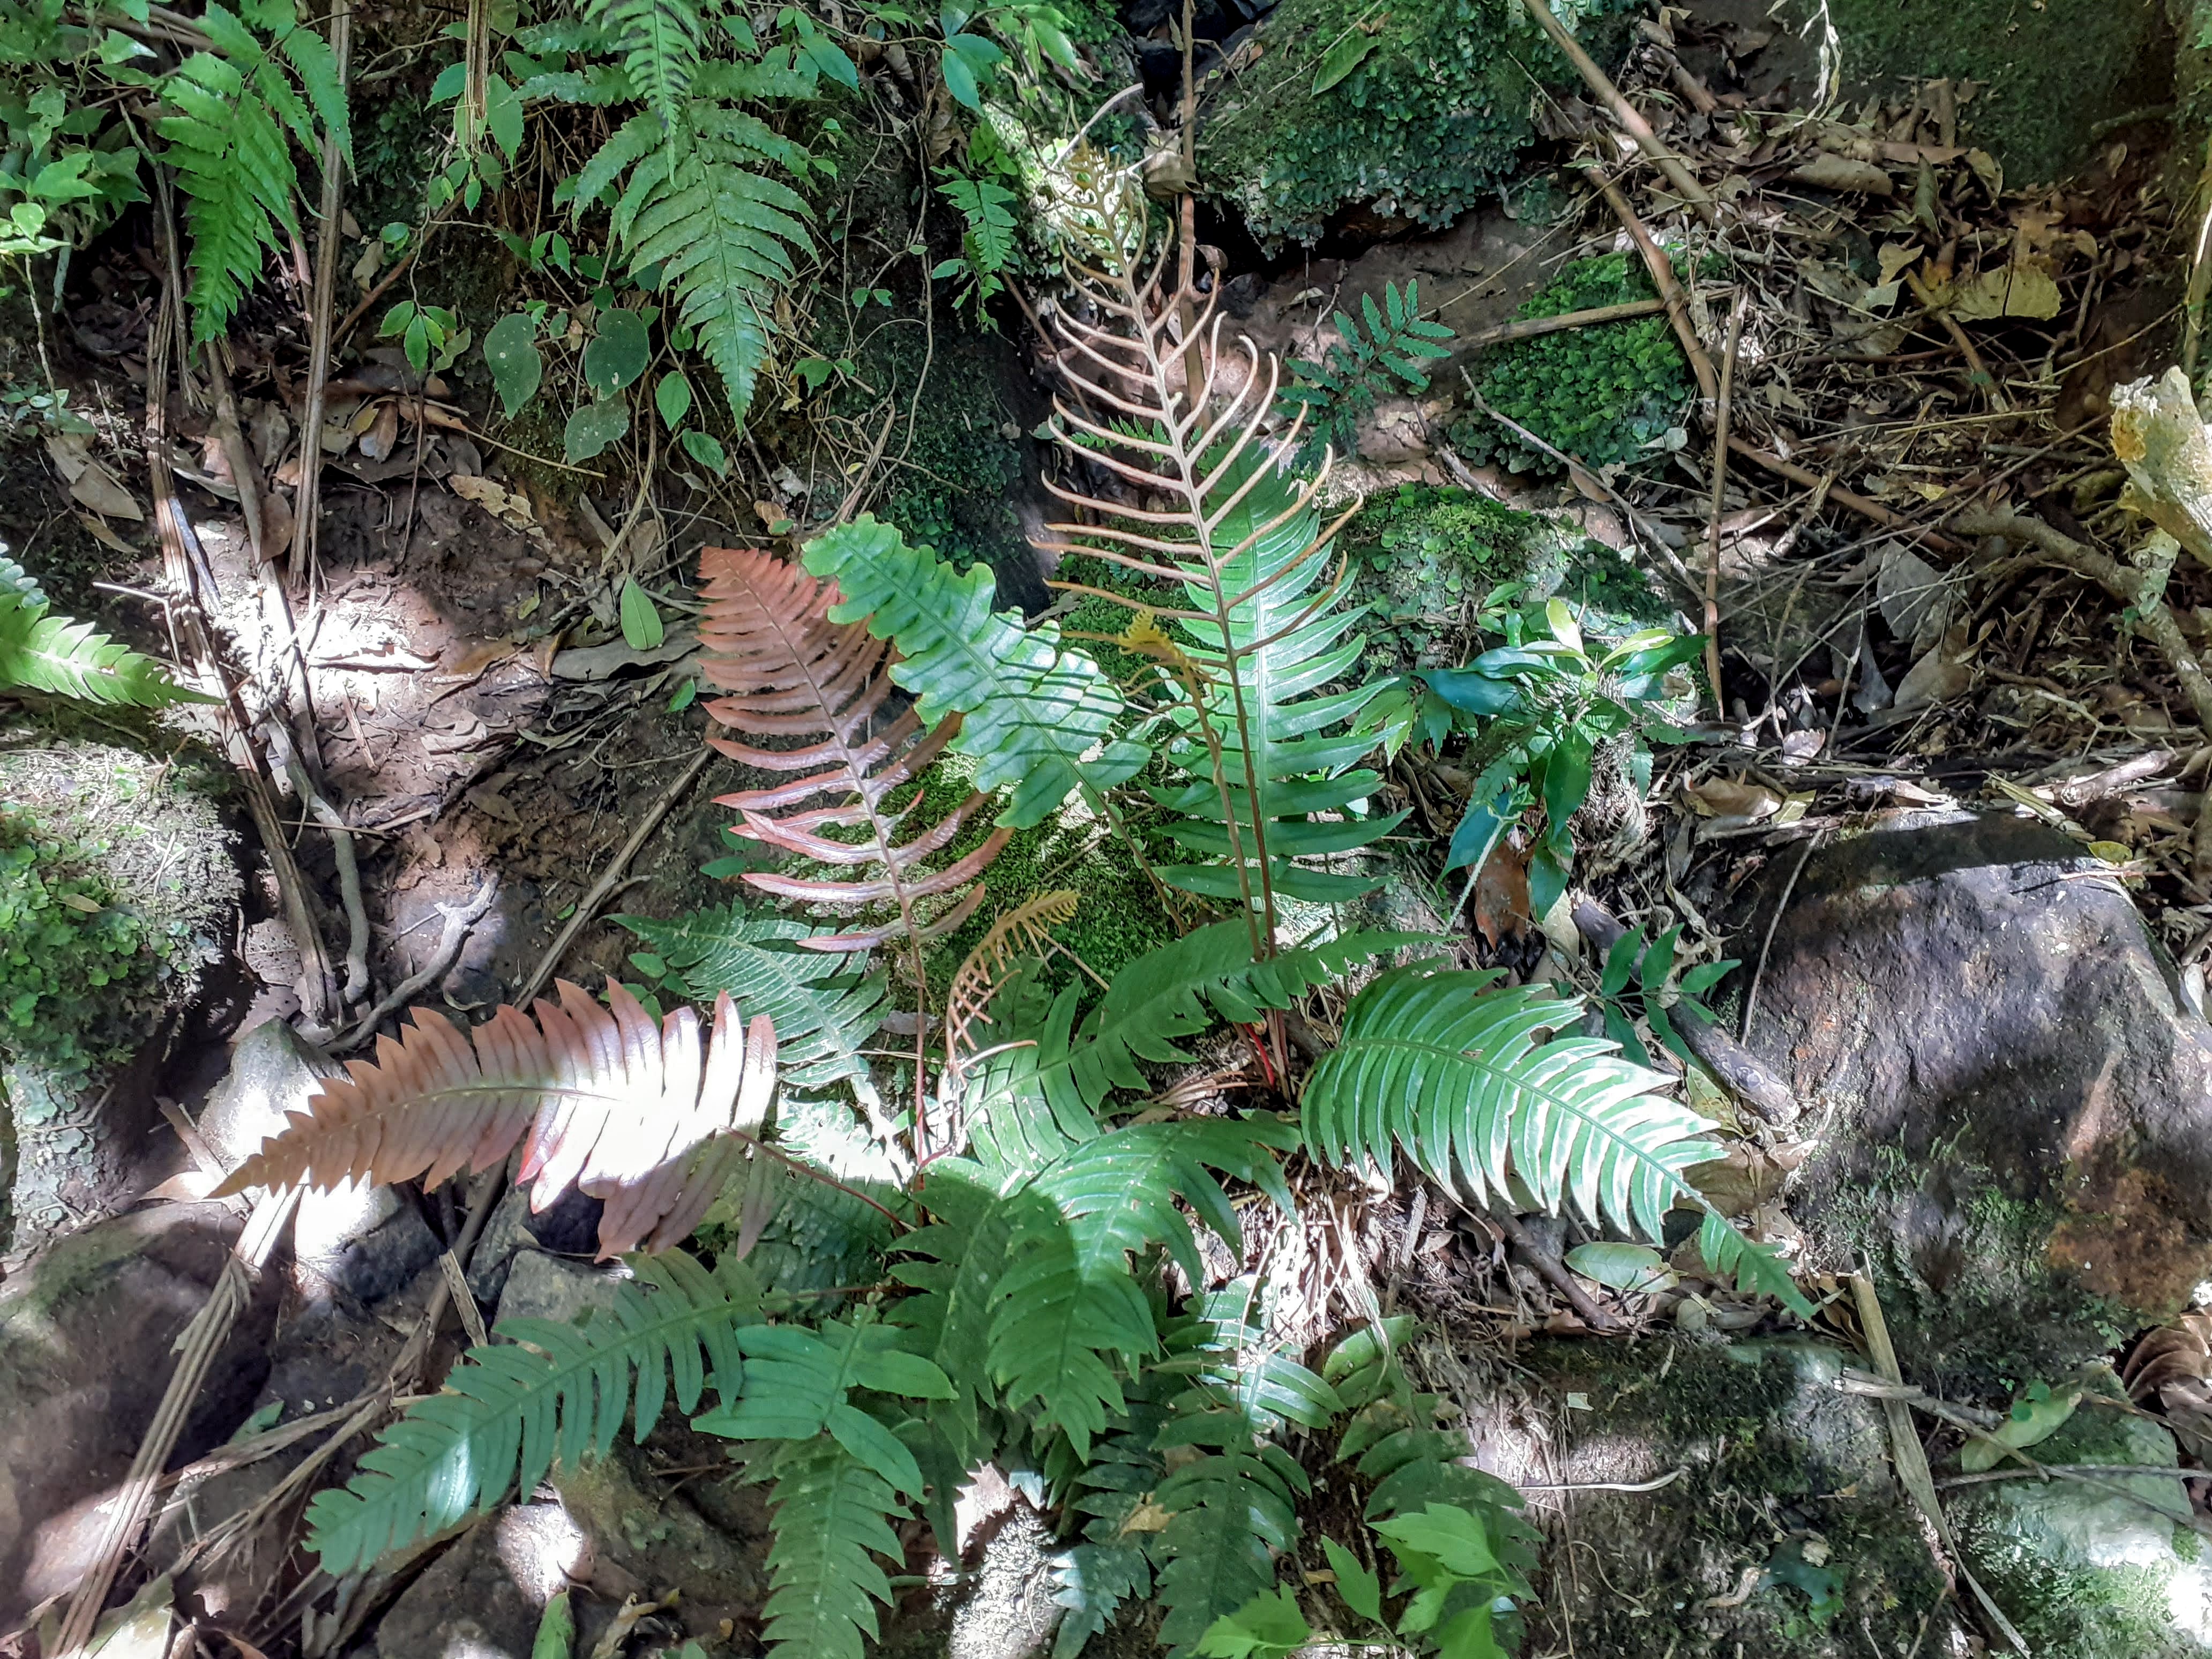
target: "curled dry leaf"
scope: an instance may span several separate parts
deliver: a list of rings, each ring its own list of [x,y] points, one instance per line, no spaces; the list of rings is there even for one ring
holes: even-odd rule
[[[1759,821],[1782,810],[1784,797],[1766,787],[1723,778],[1713,778],[1684,786],[1684,797],[1702,817],[1738,819],[1747,823]]]
[[[495,1167],[523,1140],[520,1181],[532,1184],[532,1208],[541,1211],[570,1185],[606,1201],[599,1237],[603,1259],[640,1248],[659,1251],[681,1242],[696,1226],[765,1124],[775,1081],[775,1036],[769,1019],[757,1016],[741,1033],[738,1010],[726,992],[719,997],[703,1054],[698,1015],[679,1007],[656,1027],[632,994],[613,982],[605,1010],[573,982],[559,982],[559,1003],[538,1000],[531,1017],[507,1005],[466,1036],[436,1010],[416,1008],[398,1039],[380,1039],[376,1062],[349,1061],[346,1078],[325,1079],[284,1131],[240,1164],[215,1194],[364,1180],[386,1183],[420,1177],[428,1188],[461,1172]]]

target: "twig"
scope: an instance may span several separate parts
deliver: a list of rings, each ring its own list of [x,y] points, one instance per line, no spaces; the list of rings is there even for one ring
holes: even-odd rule
[[[313,592],[319,584],[317,549],[325,397],[333,340],[332,319],[343,210],[343,161],[337,132],[326,131],[321,157],[323,180],[312,307],[310,361],[301,432],[290,576],[295,591]],[[340,95],[344,94],[349,72],[351,26],[351,0],[334,0],[331,15],[330,42]]]
[[[1762,939],[1760,949],[1747,988],[1743,1014],[1740,1026],[1740,1040],[1747,1042],[1760,986],[1775,933],[1810,857],[1824,838],[1826,832],[1824,829],[1817,830],[1807,840],[1806,846],[1783,888]]]
[[[1660,141],[1646,121],[1542,0],[1522,0],[1528,11],[1607,108],[1616,122],[1696,210],[1708,226],[1717,226],[1719,217],[1713,199],[1680,160]]]
[[[1709,404],[1717,400],[1717,380],[1715,370],[1690,319],[1687,296],[1677,279],[1669,258],[1650,234],[1616,182],[1601,179],[1599,191],[1638,249],[1658,290],[1671,323],[1696,375],[1703,398]],[[1540,0],[1525,0],[1526,3],[1540,4]]]
[[[345,1052],[372,1039],[381,1022],[424,993],[452,968],[474,925],[488,912],[500,887],[497,874],[487,872],[476,894],[465,904],[437,906],[444,920],[440,940],[424,967],[393,989],[349,1031],[330,1046],[332,1053]]]
[[[1954,554],[1964,554],[1966,546],[1939,530],[1917,525],[1887,507],[1828,481],[1825,499],[1905,536],[1914,538],[1937,550]],[[1741,438],[1730,436],[1727,447],[1735,454],[1784,478],[1805,487],[1817,489],[1826,481],[1819,475],[1753,446]]]
[[[1910,1407],[1902,1398],[1884,1397],[1883,1408],[1890,1434],[1893,1462],[1900,1480],[1934,1531],[1938,1567],[1948,1577],[1953,1568],[1964,1578],[1993,1626],[2024,1659],[2031,1653],[2021,1636],[1984,1589],[1960,1555],[1936,1492],[1923,1448],[1912,1425]],[[1902,1373],[1872,1281],[1863,1266],[1860,1271],[1850,1275],[1852,1295],[1869,1353],[1878,1373],[1893,1386],[1903,1386]]]
[[[1477,349],[1597,325],[1657,314],[1668,310],[1666,301],[1656,299],[1634,301],[1506,323],[1462,337],[1456,343],[1460,349]]]
[[[1601,1481],[1556,1483],[1522,1483],[1518,1487],[1523,1492],[1613,1492],[1628,1493],[1644,1493],[1665,1489],[1688,1472],[1686,1465],[1653,1480],[1641,1482]]]
[[[1705,581],[1705,663],[1717,717],[1726,720],[1727,709],[1722,685],[1719,635],[1718,586],[1722,554],[1722,532],[1734,374],[1748,299],[1748,289],[1740,287],[1732,310],[1720,376],[1716,412],[1716,431],[1709,528],[1709,554]]]
[[[1556,1255],[1546,1249],[1518,1218],[1496,1211],[1486,1212],[1531,1265],[1561,1292],[1578,1316],[1593,1330],[1609,1333],[1620,1330],[1620,1322],[1596,1304]]]
[[[414,264],[434,232],[448,222],[458,209],[461,199],[458,195],[426,219],[415,246],[404,255],[375,283],[331,332],[330,342],[332,349],[341,343],[367,313]]]
[[[714,752],[703,749],[651,806],[562,927],[514,1000],[520,1005],[526,1005],[544,989],[574,939],[621,881],[624,869],[655,830],[702,772]]]
[[[605,557],[608,565],[615,561],[651,503],[651,479],[657,459],[658,425],[647,417],[648,447],[632,504],[623,521],[607,547]]]
[[[342,994],[344,1004],[349,1007],[366,999],[372,988],[367,959],[369,934],[353,836],[343,818],[319,792],[303,764],[272,722],[268,727],[297,795],[311,814],[328,832],[349,927],[349,941]]]
[[[2072,1475],[2130,1477],[2161,1477],[2184,1480],[2212,1480],[2212,1469],[2187,1469],[2176,1466],[2077,1464],[2049,1464],[2036,1462],[2031,1468],[1999,1469],[1945,1478],[1936,1482],[1940,1490],[2008,1480]]]

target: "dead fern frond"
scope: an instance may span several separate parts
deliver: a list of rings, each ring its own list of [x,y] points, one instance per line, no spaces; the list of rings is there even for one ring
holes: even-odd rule
[[[902,936],[923,940],[957,927],[983,897],[976,878],[1013,833],[1000,828],[960,860],[933,870],[927,861],[951,844],[987,796],[974,791],[946,817],[899,839],[920,795],[918,781],[959,727],[957,714],[925,731],[912,708],[890,714],[891,648],[859,623],[833,624],[826,613],[838,598],[836,587],[768,553],[746,548],[703,550],[702,673],[726,695],[707,703],[712,718],[747,738],[792,740],[793,746],[772,748],[719,737],[708,740],[720,752],[762,770],[800,775],[787,783],[718,797],[741,813],[744,835],[835,869],[872,866],[878,873],[853,880],[748,872],[746,882],[778,896],[839,904],[892,903],[898,915],[881,925],[796,941],[813,950],[858,951]],[[916,785],[902,805],[893,802],[894,791]],[[950,907],[933,915],[932,902],[950,897]],[[823,831],[863,830],[849,840]],[[791,810],[817,799],[830,804]]]
[[[1050,929],[1073,920],[1079,902],[1079,894],[1068,889],[1040,893],[1000,916],[955,971],[947,995],[945,1038],[947,1065],[957,1071],[973,1044],[973,1027],[985,1014],[1007,971],[1019,957],[1044,954],[1054,947]]]
[[[775,1080],[775,1036],[769,1018],[757,1016],[741,1033],[738,1009],[726,993],[719,997],[703,1054],[697,1013],[680,1006],[656,1027],[632,994],[611,982],[605,1010],[574,983],[559,982],[559,1005],[540,999],[530,1017],[507,1005],[467,1036],[436,1011],[417,1007],[398,1040],[380,1038],[376,1062],[349,1061],[347,1078],[326,1079],[281,1134],[267,1141],[217,1189],[217,1195],[257,1188],[330,1187],[351,1179],[387,1183],[421,1177],[428,1186],[498,1164],[528,1132],[518,1180],[532,1183],[532,1208],[541,1211],[571,1184],[606,1202],[599,1232],[601,1257],[678,1244],[692,1231],[763,1128]]]

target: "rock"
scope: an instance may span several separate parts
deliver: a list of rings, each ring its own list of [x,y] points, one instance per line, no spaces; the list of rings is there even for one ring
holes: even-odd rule
[[[172,1342],[208,1299],[241,1224],[224,1206],[172,1204],[103,1221],[71,1236],[0,1286],[0,1628],[14,1626],[32,1606],[76,1582],[104,1520],[97,1507],[125,1475],[173,1369]],[[189,1460],[227,1436],[243,1419],[269,1368],[264,1349],[274,1317],[276,1274],[268,1274],[215,1361],[179,1443],[179,1456]]]
[[[226,1168],[234,1168],[286,1128],[289,1114],[304,1111],[321,1078],[342,1075],[341,1067],[280,1020],[267,1020],[242,1033],[234,1043],[229,1070],[209,1093],[196,1124],[203,1138]]]
[[[1949,1518],[1971,1565],[2040,1659],[2099,1659],[2124,1654],[2130,1659],[2198,1659],[2212,1651],[2212,1571],[2206,1540],[2187,1525],[2193,1513],[2180,1480],[2112,1477],[2108,1484],[2142,1502],[2103,1492],[2075,1481],[2021,1480],[1964,1489],[1952,1498]],[[2178,1461],[2172,1436],[2155,1423],[2085,1402],[2057,1432],[2031,1450],[2039,1462],[2063,1465],[2175,1466]],[[2125,1397],[2106,1371],[2095,1392],[2116,1401]]]
[[[471,1258],[467,1281],[479,1303],[494,1306],[500,1302],[512,1263],[519,1250],[535,1249],[565,1255],[588,1255],[596,1253],[599,1222],[605,1204],[571,1186],[540,1214],[530,1212],[528,1188],[518,1186],[510,1188],[488,1222]]]
[[[671,1590],[679,1591],[678,1614],[696,1634],[712,1633],[724,1619],[751,1619],[765,1601],[769,1588],[765,1535],[743,1545],[709,1523],[684,1494],[678,1482],[654,1480],[645,1454],[624,1439],[605,1457],[588,1458],[577,1468],[556,1470],[553,1480],[567,1516],[591,1547],[591,1582],[596,1592],[617,1604],[632,1593],[655,1598]],[[720,1456],[727,1446],[718,1443],[709,1455]]]
[[[988,1534],[981,1547],[980,1561],[952,1603],[951,1627],[945,1644],[947,1659],[1030,1659],[1048,1650],[1062,1611],[1054,1599],[1056,1588],[1049,1565],[1056,1545],[1042,1519],[1025,1503],[1013,1506]]]
[[[2075,843],[2032,820],[1997,817],[1939,818],[1867,835],[1815,854],[1803,867],[1769,950],[1749,1046],[1789,1079],[1808,1107],[1814,1146],[1790,1199],[1817,1260],[1838,1267],[1867,1253],[1908,1376],[1945,1389],[2008,1392],[2011,1381],[2057,1375],[2179,1311],[2212,1271],[2212,1030],[2180,1002],[2172,974],[2124,890]]]
[[[1946,1593],[1908,1502],[1889,1471],[1884,1422],[1876,1402],[1835,1390],[1847,1354],[1808,1338],[1723,1341],[1663,1336],[1633,1348],[1583,1341],[1539,1340],[1516,1358],[1539,1389],[1524,1402],[1491,1395],[1470,1403],[1480,1465],[1520,1484],[1569,1489],[1531,1497],[1530,1516],[1547,1530],[1524,1652],[1564,1652],[1569,1627],[1576,1651],[1625,1659],[1744,1652],[1771,1659],[1910,1653],[1927,1616],[1942,1606]],[[1950,1654],[1946,1615],[1937,1611],[1921,1651]]]
[[[525,1316],[550,1320],[556,1322],[581,1324],[593,1316],[611,1312],[615,1286],[625,1277],[618,1268],[592,1267],[532,1250],[516,1255],[498,1304],[496,1321]]]
[[[514,1525],[508,1518],[542,1506],[503,1511],[493,1522],[478,1526],[439,1557],[396,1601],[377,1627],[376,1652],[380,1659],[529,1659],[542,1607],[558,1586],[546,1587],[534,1557],[514,1547]],[[537,1541],[538,1530],[532,1527],[520,1535],[526,1543]]]

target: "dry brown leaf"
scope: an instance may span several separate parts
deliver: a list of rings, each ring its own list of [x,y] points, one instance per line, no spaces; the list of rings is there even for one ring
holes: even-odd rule
[[[50,434],[45,441],[50,456],[76,501],[103,517],[134,522],[143,521],[144,515],[132,495],[106,465],[89,453],[83,434]]]
[[[2032,258],[1982,272],[1954,284],[1947,306],[1953,317],[1964,321],[1989,320],[2003,318],[2052,319],[2061,308],[2061,293],[2044,259]]]
[[[1476,879],[1471,902],[1472,922],[1478,932],[1494,950],[1506,936],[1520,937],[1532,926],[1531,902],[1526,855],[1501,842],[1487,856]]]
[[[1704,816],[1740,818],[1747,822],[1758,822],[1780,811],[1784,799],[1774,790],[1758,785],[1718,777],[1685,786],[1683,793],[1694,809]]]
[[[1893,195],[1895,187],[1887,170],[1876,164],[1824,150],[1793,168],[1788,176],[1790,182],[1822,189],[1882,197]]]

